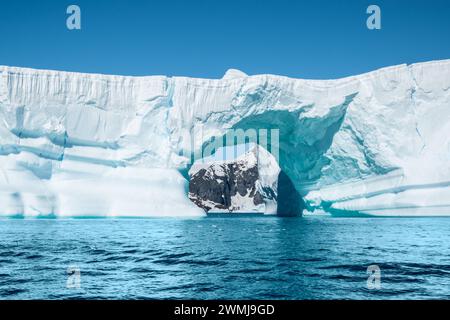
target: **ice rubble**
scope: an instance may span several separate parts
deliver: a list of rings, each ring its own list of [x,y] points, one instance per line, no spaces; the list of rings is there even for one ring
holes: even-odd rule
[[[360,213],[378,215],[450,215],[450,60],[389,67],[365,74],[334,80],[303,80],[271,75],[247,76],[239,71],[231,71],[221,80],[162,76],[130,77],[38,70],[0,66],[0,214],[26,216],[128,215],[132,216],[202,214],[188,199],[186,181],[178,169],[188,167],[192,159],[188,156],[212,138],[222,136],[229,128],[280,128],[280,167],[291,179],[311,210],[339,213]],[[193,137],[197,147],[191,148],[191,140],[182,138],[200,128],[202,133]]]

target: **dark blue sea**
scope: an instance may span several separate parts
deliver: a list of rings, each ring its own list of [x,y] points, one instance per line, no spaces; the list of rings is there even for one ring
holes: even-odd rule
[[[292,218],[260,217],[236,218],[205,217],[196,219],[144,219],[126,220],[122,219],[38,220],[0,220],[0,299],[430,299],[450,299],[450,219],[440,218],[348,218],[314,217]],[[367,267],[375,265],[380,269],[378,287],[369,289]]]

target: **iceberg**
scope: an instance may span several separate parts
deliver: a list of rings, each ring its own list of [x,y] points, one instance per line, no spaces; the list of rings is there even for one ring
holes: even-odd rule
[[[450,59],[390,67],[359,75],[333,80],[305,80],[273,75],[249,75],[232,69],[221,79],[205,79],[158,76],[135,77],[89,74],[0,66],[0,215],[25,217],[122,216],[199,216],[205,213],[188,199],[187,174],[198,153],[216,138],[223,136],[231,129],[279,129],[279,165],[302,198],[308,211],[334,214],[398,216],[411,215],[450,215]]]

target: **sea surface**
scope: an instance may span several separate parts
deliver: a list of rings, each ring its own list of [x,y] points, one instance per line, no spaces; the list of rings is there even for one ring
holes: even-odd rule
[[[246,217],[238,218],[206,217],[194,219],[134,219],[24,220],[0,220],[0,299],[450,299],[450,218],[353,218],[307,217],[300,218]],[[380,269],[380,276],[368,282],[368,267]]]

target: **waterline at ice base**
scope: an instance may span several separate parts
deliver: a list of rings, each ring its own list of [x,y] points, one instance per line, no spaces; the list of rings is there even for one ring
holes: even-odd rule
[[[108,217],[205,216],[208,210],[237,214],[247,211],[265,214],[287,213],[279,199],[289,197],[298,199],[298,206],[292,210],[309,215],[321,214],[355,216],[450,216],[450,60],[389,67],[360,75],[334,80],[305,80],[273,75],[248,76],[237,70],[229,70],[221,80],[158,76],[134,77],[86,74],[0,66],[0,215],[6,217],[44,218],[63,217]],[[237,179],[209,179],[207,166],[195,182],[199,188],[192,188],[194,156],[233,129],[278,130],[278,156],[269,153],[272,146],[260,146],[264,159],[258,159],[258,165],[251,161],[253,153],[244,153],[209,166],[212,176],[220,177],[223,167]],[[282,177],[293,188],[286,188],[280,182]],[[208,189],[216,190],[214,194],[207,194]],[[187,132],[193,139],[184,139]],[[203,192],[202,198],[194,192]]]

